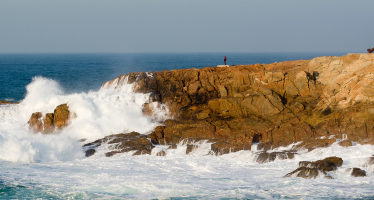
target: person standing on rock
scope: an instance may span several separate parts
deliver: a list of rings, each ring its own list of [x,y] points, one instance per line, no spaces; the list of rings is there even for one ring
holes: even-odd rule
[[[224,65],[226,65],[226,60],[227,60],[226,56],[224,56]]]

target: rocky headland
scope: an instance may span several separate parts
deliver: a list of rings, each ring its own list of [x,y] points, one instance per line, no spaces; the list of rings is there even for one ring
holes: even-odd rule
[[[105,156],[111,156],[118,153],[134,151],[134,155],[149,154],[156,145],[169,145],[171,149],[181,142],[187,144],[187,154],[197,147],[196,142],[205,141],[211,144],[211,154],[219,155],[242,150],[251,150],[253,143],[258,143],[257,148],[263,151],[258,155],[257,162],[261,163],[272,161],[276,158],[283,159],[292,159],[297,150],[304,149],[310,151],[316,148],[327,147],[338,141],[340,146],[350,146],[355,143],[364,144],[374,144],[374,54],[351,54],[341,57],[318,57],[311,60],[290,61],[268,64],[242,65],[227,67],[208,67],[200,69],[186,69],[154,72],[150,73],[141,72],[122,75],[115,79],[104,83],[102,88],[111,87],[119,88],[126,84],[133,84],[135,93],[151,93],[149,101],[143,105],[145,115],[152,115],[155,107],[162,105],[168,106],[170,118],[166,120],[151,133],[147,135],[136,133],[111,135],[93,142],[84,145],[87,156],[93,155],[97,147],[102,143],[115,144],[112,152],[108,152]],[[288,176],[295,174],[301,177],[318,167],[317,164],[310,164],[301,163],[298,171],[292,172]],[[273,148],[295,144],[289,151],[266,152]],[[56,122],[56,109],[54,113],[44,119],[54,118],[53,125],[59,127]],[[40,121],[41,115],[31,117]],[[321,170],[325,176],[328,169]],[[33,126],[35,131],[43,130]],[[341,166],[340,160],[334,166]],[[67,125],[64,120],[62,126]],[[311,177],[316,177],[319,173],[315,174]],[[164,151],[159,155],[165,155]]]
[[[165,126],[157,127],[155,131],[147,137],[155,144],[165,144],[172,145],[184,140],[192,141],[209,140],[212,144],[212,149],[217,155],[242,150],[251,150],[252,143],[259,142],[258,148],[265,150],[300,142],[295,148],[304,148],[310,150],[319,147],[326,147],[339,140],[341,146],[351,146],[353,141],[362,144],[374,144],[374,54],[353,54],[340,57],[319,57],[309,60],[290,61],[270,64],[241,65],[226,68],[208,67],[200,69],[187,69],[155,72],[150,76],[143,72],[122,75],[114,80],[104,83],[103,87],[121,87],[121,85],[134,83],[134,91],[145,93],[152,93],[150,103],[144,105],[145,114],[151,114],[155,103],[159,103],[167,105],[170,111],[171,119],[165,121]]]

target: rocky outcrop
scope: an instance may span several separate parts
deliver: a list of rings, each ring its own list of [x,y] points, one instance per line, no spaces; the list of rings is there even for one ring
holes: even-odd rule
[[[168,106],[170,113],[171,119],[166,121],[164,128],[158,128],[152,135],[152,143],[157,144],[175,144],[185,139],[202,140],[212,140],[212,149],[217,155],[242,150],[250,150],[253,142],[260,142],[259,148],[266,150],[302,141],[303,143],[295,147],[311,150],[321,147],[327,147],[339,139],[345,139],[362,144],[374,143],[374,78],[374,54],[352,54],[347,56],[337,57],[320,57],[310,60],[291,61],[269,64],[242,65],[226,68],[208,67],[201,69],[187,69],[155,72],[150,76],[143,72],[135,73],[120,77],[112,81],[104,83],[104,87],[114,86],[119,87],[124,84],[133,83],[135,92],[151,92],[155,97],[150,101],[157,101]],[[148,115],[153,111],[145,104],[145,110]],[[344,142],[340,144],[346,146],[350,143]]]
[[[87,157],[94,155],[96,153],[96,149],[102,145],[105,144],[109,145],[109,151],[104,156],[110,157],[118,153],[133,152],[132,155],[138,155],[151,154],[151,152],[154,147],[150,141],[149,141],[145,135],[140,134],[136,132],[132,132],[130,133],[124,133],[112,135],[107,136],[103,138],[86,144],[82,146],[86,149],[85,153]],[[159,152],[158,156],[164,156],[166,152]]]
[[[300,161],[299,164],[299,168],[285,175],[285,177],[293,177],[312,178],[316,178],[320,176],[322,176],[326,178],[333,178],[325,172],[334,171],[342,165],[343,161],[341,158],[337,157],[329,157],[322,160],[314,161],[315,162],[305,161]]]
[[[42,118],[42,113],[40,112],[33,113],[28,122],[30,128],[34,133],[41,132],[44,134],[48,134],[53,132],[56,128],[60,130],[68,125],[71,117],[71,112],[70,114],[69,108],[67,104],[62,104],[58,106],[57,106],[53,113],[47,113],[43,119]]]

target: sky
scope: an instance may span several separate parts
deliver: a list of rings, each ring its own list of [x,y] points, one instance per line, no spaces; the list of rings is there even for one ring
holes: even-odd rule
[[[0,0],[0,53],[128,53],[149,52],[153,53],[216,52],[366,52],[366,49],[374,47],[373,0],[194,0],[65,0],[61,1],[43,0]]]

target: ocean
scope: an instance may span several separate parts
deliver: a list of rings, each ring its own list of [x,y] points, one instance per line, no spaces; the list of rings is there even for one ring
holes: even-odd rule
[[[121,74],[143,71],[147,72],[188,68],[199,68],[223,64],[223,56],[227,57],[227,64],[231,65],[280,62],[290,60],[311,59],[318,56],[341,56],[345,53],[234,53],[148,54],[0,54],[0,100],[19,102],[19,104],[0,105],[0,199],[40,198],[45,199],[346,199],[374,199],[374,166],[367,165],[367,158],[374,154],[374,146],[356,144],[350,147],[342,147],[336,144],[326,148],[314,150],[310,152],[302,151],[292,159],[259,164],[255,160],[257,156],[254,143],[253,151],[241,151],[220,156],[207,155],[211,146],[203,142],[198,143],[199,147],[186,156],[186,145],[179,143],[177,149],[169,149],[165,146],[157,146],[150,155],[131,156],[127,153],[105,158],[105,145],[92,157],[85,157],[80,140],[84,138],[89,142],[113,134],[135,131],[146,135],[168,117],[166,112],[161,111],[152,119],[142,114],[142,104],[148,99],[149,94],[134,93],[131,85],[126,85],[119,89],[101,88],[103,82],[114,79]],[[46,135],[30,133],[27,122],[32,113],[39,111],[43,113],[53,112],[54,108],[63,103],[68,103],[71,110],[77,115],[68,127],[56,134]],[[282,177],[297,168],[299,160],[315,161],[330,156],[338,156],[344,160],[342,167],[330,174],[334,179],[316,178],[318,179],[286,178]],[[359,167],[367,171],[367,177],[351,177],[349,167]],[[162,149],[166,152],[167,156],[156,156],[156,151]],[[292,148],[288,146],[273,151]]]

